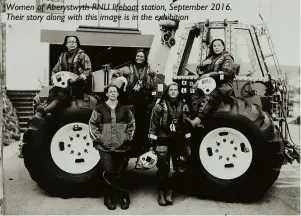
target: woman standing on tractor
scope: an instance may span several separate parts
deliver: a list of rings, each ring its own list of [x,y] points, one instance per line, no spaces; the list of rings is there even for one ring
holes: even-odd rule
[[[157,86],[156,73],[152,71],[147,61],[147,53],[142,49],[136,50],[136,53],[131,64],[120,69],[118,71],[114,76],[124,76],[128,82],[126,95],[127,99],[127,104],[131,104],[134,108],[134,112],[137,128],[134,138],[135,143],[141,147],[141,145],[147,145],[148,141],[147,137],[149,125],[148,126],[151,110],[155,102],[156,97],[156,90]]]
[[[171,83],[164,92],[159,102],[153,108],[151,116],[149,132],[149,139],[151,150],[157,152],[158,156],[158,160],[157,165],[158,169],[156,175],[158,191],[159,194],[158,199],[158,204],[161,206],[171,205],[173,202],[172,197],[172,193],[168,176],[170,171],[170,157],[172,156],[173,165],[175,172],[179,172],[184,171],[180,168],[181,162],[185,161],[190,154],[190,148],[188,142],[191,136],[189,132],[190,124],[186,120],[186,116],[188,113],[187,107],[179,95],[179,87],[177,83]]]
[[[89,121],[90,135],[93,141],[94,147],[99,151],[103,172],[103,176],[106,181],[106,184],[104,202],[108,209],[112,210],[116,209],[116,198],[121,198],[121,209],[128,209],[130,204],[130,199],[128,194],[122,185],[126,184],[125,180],[123,180],[123,173],[128,163],[129,158],[128,151],[130,148],[130,141],[132,140],[135,129],[135,121],[131,112],[126,105],[120,104],[117,99],[119,95],[117,86],[113,85],[109,85],[104,92],[108,99],[107,101],[97,106],[93,112]]]
[[[195,83],[194,88],[196,89],[195,93],[192,98],[192,105],[195,119],[191,121],[192,126],[202,125],[202,121],[208,114],[212,109],[216,107],[222,102],[224,98],[234,96],[233,84],[232,83],[235,76],[234,69],[234,60],[232,56],[225,49],[225,45],[222,39],[216,39],[212,41],[209,47],[209,54],[203,62],[197,68],[200,75],[200,79],[209,77],[213,78],[216,82],[216,88],[209,94],[205,95],[201,90],[197,88],[199,80]]]
[[[62,71],[66,71],[71,72],[79,76],[75,81],[71,81],[70,85],[66,88],[54,87],[49,91],[49,95],[47,101],[48,106],[46,107],[38,106],[37,111],[37,117],[45,117],[46,113],[51,112],[49,113],[55,112],[62,108],[66,107],[70,99],[71,92],[75,95],[83,94],[84,88],[87,88],[87,81],[91,74],[91,64],[90,59],[86,53],[80,48],[80,42],[77,36],[70,35],[65,37],[63,45],[65,49],[61,54],[57,63],[52,71],[52,76],[58,72]]]

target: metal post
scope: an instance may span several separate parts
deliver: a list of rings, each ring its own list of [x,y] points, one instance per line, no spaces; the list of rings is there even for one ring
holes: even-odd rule
[[[4,7],[5,1],[1,1],[0,8],[0,214],[3,215],[4,213],[4,195],[3,174],[3,138],[2,134],[3,128],[3,106],[4,108],[3,99],[3,94],[5,90],[4,87],[4,77],[5,79],[3,64],[4,60],[3,59],[3,52],[2,54],[3,48],[3,33],[2,14]]]

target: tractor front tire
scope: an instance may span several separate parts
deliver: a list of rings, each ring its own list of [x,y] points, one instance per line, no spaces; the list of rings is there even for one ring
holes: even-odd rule
[[[34,117],[29,122],[28,128],[23,137],[24,146],[23,144],[24,163],[32,179],[37,182],[38,186],[44,190],[50,195],[65,198],[73,197],[100,196],[103,182],[100,174],[101,168],[100,169],[99,155],[97,151],[94,147],[89,135],[88,128],[88,121],[92,113],[92,109],[82,108],[66,109],[60,116],[48,116],[45,120]]]
[[[186,165],[187,171],[182,175],[175,175],[174,179],[175,183],[175,187],[184,192],[192,193],[197,196],[221,200],[249,202],[259,199],[266,192],[279,176],[280,171],[284,158],[284,144],[279,131],[268,114],[262,111],[260,107],[248,103],[242,99],[235,99],[235,102],[231,105],[218,110],[204,122],[204,129],[198,129],[194,135],[194,146],[191,148],[193,153]],[[187,181],[187,185],[182,183]],[[188,186],[183,189],[183,185]]]

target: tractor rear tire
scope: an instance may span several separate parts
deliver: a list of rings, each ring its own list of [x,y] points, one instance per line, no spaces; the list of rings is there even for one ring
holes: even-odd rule
[[[100,174],[100,162],[96,162],[96,165],[89,170],[76,173],[68,172],[60,167],[60,165],[64,165],[65,159],[63,156],[59,166],[55,160],[53,141],[54,136],[63,128],[73,124],[88,127],[88,122],[92,112],[92,110],[87,108],[72,108],[70,109],[66,109],[60,116],[47,116],[45,120],[34,117],[29,121],[28,129],[23,136],[24,146],[23,144],[24,163],[32,179],[37,182],[38,186],[48,193],[50,195],[64,198],[75,197],[84,197],[88,196],[97,197],[101,195],[103,181]],[[72,144],[65,143],[64,150],[66,151],[72,149],[74,144],[76,151],[74,156],[80,155],[80,151],[75,147],[76,143],[69,142]],[[90,139],[88,141],[89,135],[88,133],[83,144],[84,145],[89,142],[91,153],[94,149]],[[71,137],[67,135],[61,137],[63,139]],[[65,156],[68,157],[69,152],[66,152]],[[84,157],[84,152],[82,152],[82,157]],[[75,167],[77,162],[73,162]]]
[[[199,197],[222,200],[248,202],[257,200],[264,195],[264,194],[278,178],[284,158],[284,143],[279,131],[268,114],[262,111],[260,107],[248,103],[242,99],[235,99],[233,104],[218,110],[204,121],[204,129],[198,129],[194,134],[194,145],[192,151],[193,153],[186,165],[187,171],[182,175],[175,175],[173,179],[175,189],[179,189],[183,192],[191,193]],[[186,185],[185,189],[182,185]]]

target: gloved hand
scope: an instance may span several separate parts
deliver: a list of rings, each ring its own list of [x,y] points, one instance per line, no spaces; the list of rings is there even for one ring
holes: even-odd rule
[[[69,79],[68,82],[69,86],[74,84],[76,81],[72,79]]]
[[[149,138],[149,143],[150,147],[149,150],[155,152],[155,151],[156,147],[155,149],[156,144],[156,140],[150,139]]]
[[[191,123],[192,127],[203,127],[202,123],[200,119],[201,118],[196,117],[194,120],[191,120],[188,116],[187,121],[189,121]]]

